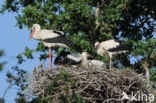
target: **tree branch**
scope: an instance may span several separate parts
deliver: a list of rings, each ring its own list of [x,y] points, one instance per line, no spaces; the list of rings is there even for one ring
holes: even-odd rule
[[[100,24],[98,20],[99,16],[100,18],[100,11],[99,2],[98,2],[96,7],[95,16],[96,20],[95,23],[96,25],[95,30],[96,32],[97,28],[101,25]]]
[[[10,83],[4,92],[2,98],[4,101],[5,96],[9,89],[13,86],[12,82],[10,82]]]

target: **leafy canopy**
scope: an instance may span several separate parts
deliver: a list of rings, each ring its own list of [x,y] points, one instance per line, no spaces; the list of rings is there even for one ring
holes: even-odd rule
[[[1,62],[0,60],[0,72],[2,70],[4,65],[6,62]],[[4,53],[1,49],[0,52],[0,59],[4,54]]]
[[[143,56],[143,58],[149,58],[151,54],[155,52],[156,45],[155,44],[154,32],[156,27],[156,21],[155,23],[156,15],[156,8],[154,5],[156,1],[142,0],[96,0],[37,0],[5,0],[4,4],[1,8],[0,13],[4,14],[5,11],[14,12],[18,14],[16,17],[17,22],[17,26],[22,29],[25,26],[30,30],[33,24],[37,23],[40,24],[43,29],[51,29],[51,30],[55,29],[60,30],[65,32],[66,36],[72,40],[78,47],[73,50],[79,52],[86,51],[91,54],[96,55],[94,47],[94,43],[97,41],[102,41],[107,40],[112,38],[121,40],[125,42],[132,50],[131,55],[136,56]],[[37,48],[35,50],[31,50],[26,47],[25,52],[19,55],[18,57],[21,61],[25,61],[22,59],[22,55],[25,55],[29,59],[33,59],[32,52],[41,52],[40,60],[48,58],[45,52],[47,50],[42,43],[39,43]],[[124,66],[124,61],[129,61],[129,58],[122,57],[123,60],[121,62]],[[127,66],[130,66],[130,62],[129,62]],[[128,53],[126,56],[131,53]],[[59,51],[61,50],[56,50]]]

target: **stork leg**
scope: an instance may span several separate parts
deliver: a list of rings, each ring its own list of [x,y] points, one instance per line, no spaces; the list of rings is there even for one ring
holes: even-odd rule
[[[109,68],[111,71],[112,65],[112,54],[113,53],[109,52],[110,64]]]
[[[49,69],[50,71],[50,66],[51,60],[50,62],[51,54],[51,49],[49,47]]]
[[[52,69],[52,55],[51,48],[49,48],[49,69]]]
[[[53,51],[51,49],[51,69],[52,69],[53,57]]]

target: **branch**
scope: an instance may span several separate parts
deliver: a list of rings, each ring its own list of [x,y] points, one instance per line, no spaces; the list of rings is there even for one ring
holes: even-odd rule
[[[4,98],[9,89],[13,86],[12,82],[11,81],[8,87],[7,87],[3,94],[2,98],[4,101]]]
[[[146,78],[149,84],[150,78],[150,77],[148,65],[148,64],[146,59],[143,65],[143,67],[146,73]]]
[[[100,18],[100,11],[99,2],[98,2],[96,7],[95,16],[96,20],[95,25],[96,23],[95,32],[100,25],[99,21],[98,20],[99,16]]]

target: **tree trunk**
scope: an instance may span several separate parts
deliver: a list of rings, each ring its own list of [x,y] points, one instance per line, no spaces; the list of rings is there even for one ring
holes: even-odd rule
[[[96,19],[95,24],[96,24],[95,31],[97,30],[97,29],[100,25],[99,21],[98,20],[98,19],[100,15],[100,10],[99,3],[97,3],[95,14]]]

